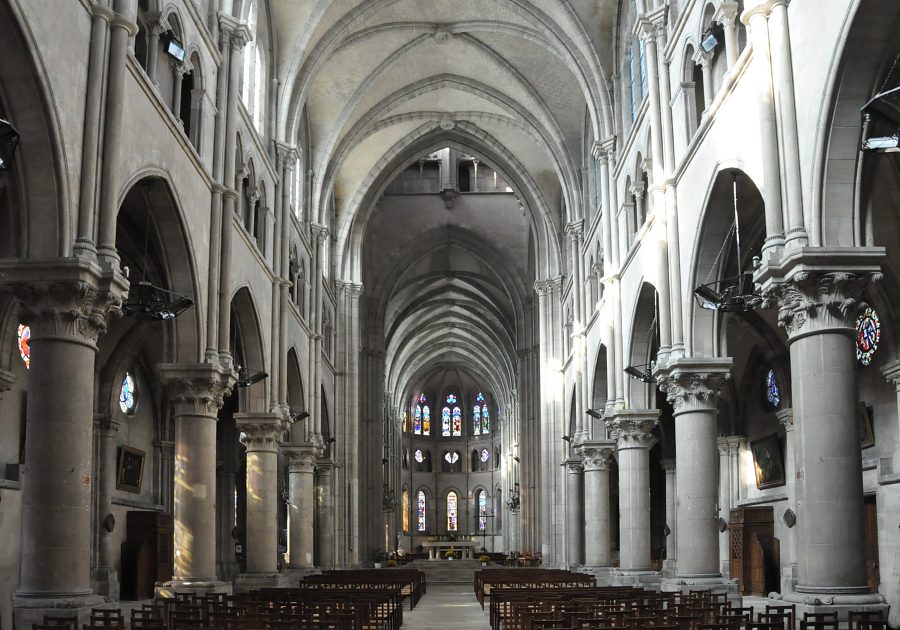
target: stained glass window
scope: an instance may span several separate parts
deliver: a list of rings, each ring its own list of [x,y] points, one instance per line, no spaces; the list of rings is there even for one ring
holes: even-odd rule
[[[456,463],[459,459],[459,455],[456,451],[452,453],[449,452],[445,454],[445,460],[451,465]]]
[[[134,380],[130,373],[126,373],[121,385],[119,400],[119,405],[122,412],[129,415],[133,413],[136,405],[136,392]]]
[[[422,413],[422,435],[426,436],[430,436],[430,409],[428,405],[424,405]]]
[[[402,431],[405,435],[408,429],[407,412],[404,411],[402,419]]]
[[[482,463],[487,462],[490,457],[490,452],[486,449],[482,449],[480,456],[480,459]]]
[[[17,342],[20,355],[27,369],[30,369],[30,327],[26,325],[20,324],[18,326],[18,333]]]
[[[424,455],[421,449],[417,449],[414,454],[414,456],[415,460],[419,463],[423,463],[424,461]]]
[[[449,407],[444,407],[442,411],[442,436],[447,437],[451,435],[451,415]]]
[[[481,435],[481,408],[477,403],[473,408],[473,431],[474,435]]]
[[[485,490],[481,490],[478,495],[478,511],[479,519],[478,523],[479,531],[485,531],[487,522],[487,499]]]
[[[488,406],[484,403],[481,410],[482,434],[490,434],[490,424],[489,411]]]
[[[458,498],[456,492],[452,491],[447,494],[447,531],[457,531],[458,527]]]
[[[452,416],[452,435],[455,437],[461,436],[462,430],[462,415],[460,407],[453,407]]]
[[[874,308],[867,304],[863,303],[856,321],[857,336],[856,351],[856,355],[859,362],[864,366],[869,365],[880,341],[880,319]]]
[[[777,383],[777,379],[774,370],[770,369],[766,376],[766,393],[767,399],[770,405],[775,408],[779,407],[781,400],[781,396],[779,387]]]
[[[414,430],[414,434],[421,435],[422,431],[422,412],[421,405],[417,404],[415,408],[414,415],[414,420],[413,424]]]
[[[455,404],[457,402],[457,398],[454,394],[450,394],[447,396],[446,403],[449,405]]]
[[[404,534],[409,532],[410,518],[409,491],[405,487],[402,492],[402,526]]]
[[[426,517],[425,513],[426,507],[426,499],[424,491],[419,490],[417,498],[417,527],[418,531],[422,532],[426,531]]]

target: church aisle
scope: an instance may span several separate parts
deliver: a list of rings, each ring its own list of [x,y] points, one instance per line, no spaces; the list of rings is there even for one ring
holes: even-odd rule
[[[426,594],[415,609],[411,611],[405,610],[403,630],[455,629],[476,630],[490,630],[488,609],[482,610],[477,600],[471,583],[467,585],[457,584],[428,584]]]

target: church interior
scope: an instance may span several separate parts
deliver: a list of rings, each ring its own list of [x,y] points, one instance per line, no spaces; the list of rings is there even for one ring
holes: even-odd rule
[[[217,605],[271,593],[386,583],[407,603],[405,628],[655,627],[691,605],[739,618],[743,605],[793,614],[785,628],[900,628],[900,351],[900,215],[890,208],[900,201],[900,2],[860,0],[0,0],[0,349],[0,630],[33,630],[58,614],[91,628],[357,628],[326,621],[219,622]],[[657,607],[659,624],[521,625],[493,612],[511,575],[538,576]],[[467,572],[465,590],[478,620],[430,626],[411,607],[434,599],[449,569]],[[201,620],[165,606],[160,625],[103,621],[104,613],[161,601],[207,603]],[[369,627],[399,627],[404,607],[381,603],[397,617]]]

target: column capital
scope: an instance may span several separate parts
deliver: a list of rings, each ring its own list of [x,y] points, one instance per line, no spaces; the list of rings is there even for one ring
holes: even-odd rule
[[[346,293],[351,298],[358,298],[362,295],[364,287],[361,283],[356,283],[349,281],[339,280],[335,280],[335,285],[338,291]]]
[[[568,223],[565,228],[566,233],[570,240],[577,242],[578,241],[583,240],[584,226],[584,220],[579,220]]]
[[[881,280],[880,266],[885,257],[885,249],[881,247],[861,248],[845,247],[823,248],[802,247],[790,252],[780,261],[768,264],[756,273],[754,280],[761,285],[766,308],[777,304],[779,325],[785,328],[790,341],[812,334],[827,332],[838,332],[855,336],[856,309],[862,292],[870,285]]]
[[[705,69],[708,69],[712,60],[713,56],[713,52],[706,52],[699,48],[698,48],[694,56],[693,60],[695,64],[699,65]]]
[[[329,234],[328,226],[316,223],[311,223],[310,228],[312,233],[319,245],[324,244]]]
[[[657,382],[661,390],[667,394],[667,400],[673,405],[675,414],[701,409],[715,409],[718,397],[726,381],[731,378],[732,358],[680,358],[671,363],[657,373]]]
[[[898,392],[900,392],[900,359],[896,359],[884,365],[881,369],[881,371],[887,382],[894,385]],[[2,387],[1,383],[0,387]]]
[[[646,186],[643,181],[633,181],[630,191],[637,201],[643,199],[644,194],[646,191]]]
[[[738,16],[739,3],[735,1],[728,1],[722,0],[712,19],[726,28],[732,28],[735,26]]]
[[[246,23],[225,12],[219,12],[219,26],[220,38],[227,38],[229,45],[232,49],[239,49],[244,47],[248,42],[252,40],[252,35]]]
[[[292,163],[298,159],[301,151],[296,145],[292,145],[284,142],[276,140],[274,144],[276,156],[276,163],[279,168],[285,168],[292,169]]]
[[[117,433],[123,422],[123,418],[113,415],[95,414],[94,419],[95,428],[102,437],[112,437]]]
[[[666,474],[674,474],[676,470],[676,462],[675,458],[666,458],[660,460],[660,466],[662,467]]]
[[[657,35],[658,23],[651,19],[646,15],[642,15],[638,19],[635,25],[634,32],[646,45],[656,45],[656,39]]]
[[[260,451],[271,452],[276,452],[285,431],[285,425],[281,415],[274,413],[235,413],[234,417],[236,426],[244,435],[243,440],[248,452]]]
[[[611,136],[601,140],[595,140],[592,145],[591,154],[594,159],[598,161],[611,161],[614,159],[616,136]]]
[[[572,474],[578,474],[584,472],[584,463],[581,459],[575,458],[570,458],[562,462],[562,466],[566,467],[567,471]]]
[[[0,399],[2,399],[3,393],[9,390],[16,380],[16,375],[8,370],[0,369]]]
[[[174,406],[176,416],[187,416],[194,415],[215,417],[218,411],[223,406],[224,397],[230,393],[237,379],[237,373],[218,364],[207,363],[194,365],[172,364],[159,364],[157,368],[161,380],[167,387],[170,401]]]
[[[106,332],[108,319],[120,314],[122,303],[127,296],[129,285],[125,276],[115,270],[105,272],[95,263],[78,258],[46,260],[0,260],[0,289],[11,293],[21,302],[20,321],[31,326],[32,343],[43,338],[60,338],[82,343],[95,349],[99,335]]]
[[[610,433],[616,441],[618,450],[638,448],[650,448],[656,439],[651,433],[652,429],[657,425],[660,414],[660,410],[642,410],[618,409],[605,422]]]
[[[794,416],[792,408],[783,408],[775,412],[776,417],[787,433],[794,430]]]
[[[315,468],[320,474],[324,474],[328,475],[332,474],[337,465],[334,461],[327,459],[320,459],[315,462]]]
[[[313,444],[284,443],[281,448],[282,453],[284,453],[288,459],[288,469],[289,473],[307,473],[312,474],[316,466],[316,461],[319,455],[318,449]]]
[[[582,443],[577,450],[583,458],[584,472],[590,472],[608,470],[613,455],[616,449],[616,443],[613,441],[594,441]]]

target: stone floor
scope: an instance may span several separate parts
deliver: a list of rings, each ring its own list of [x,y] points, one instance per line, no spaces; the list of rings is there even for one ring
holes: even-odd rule
[[[433,629],[490,630],[488,609],[482,610],[476,598],[472,585],[428,583],[426,594],[413,611],[404,610],[404,619],[403,630],[429,630]]]

